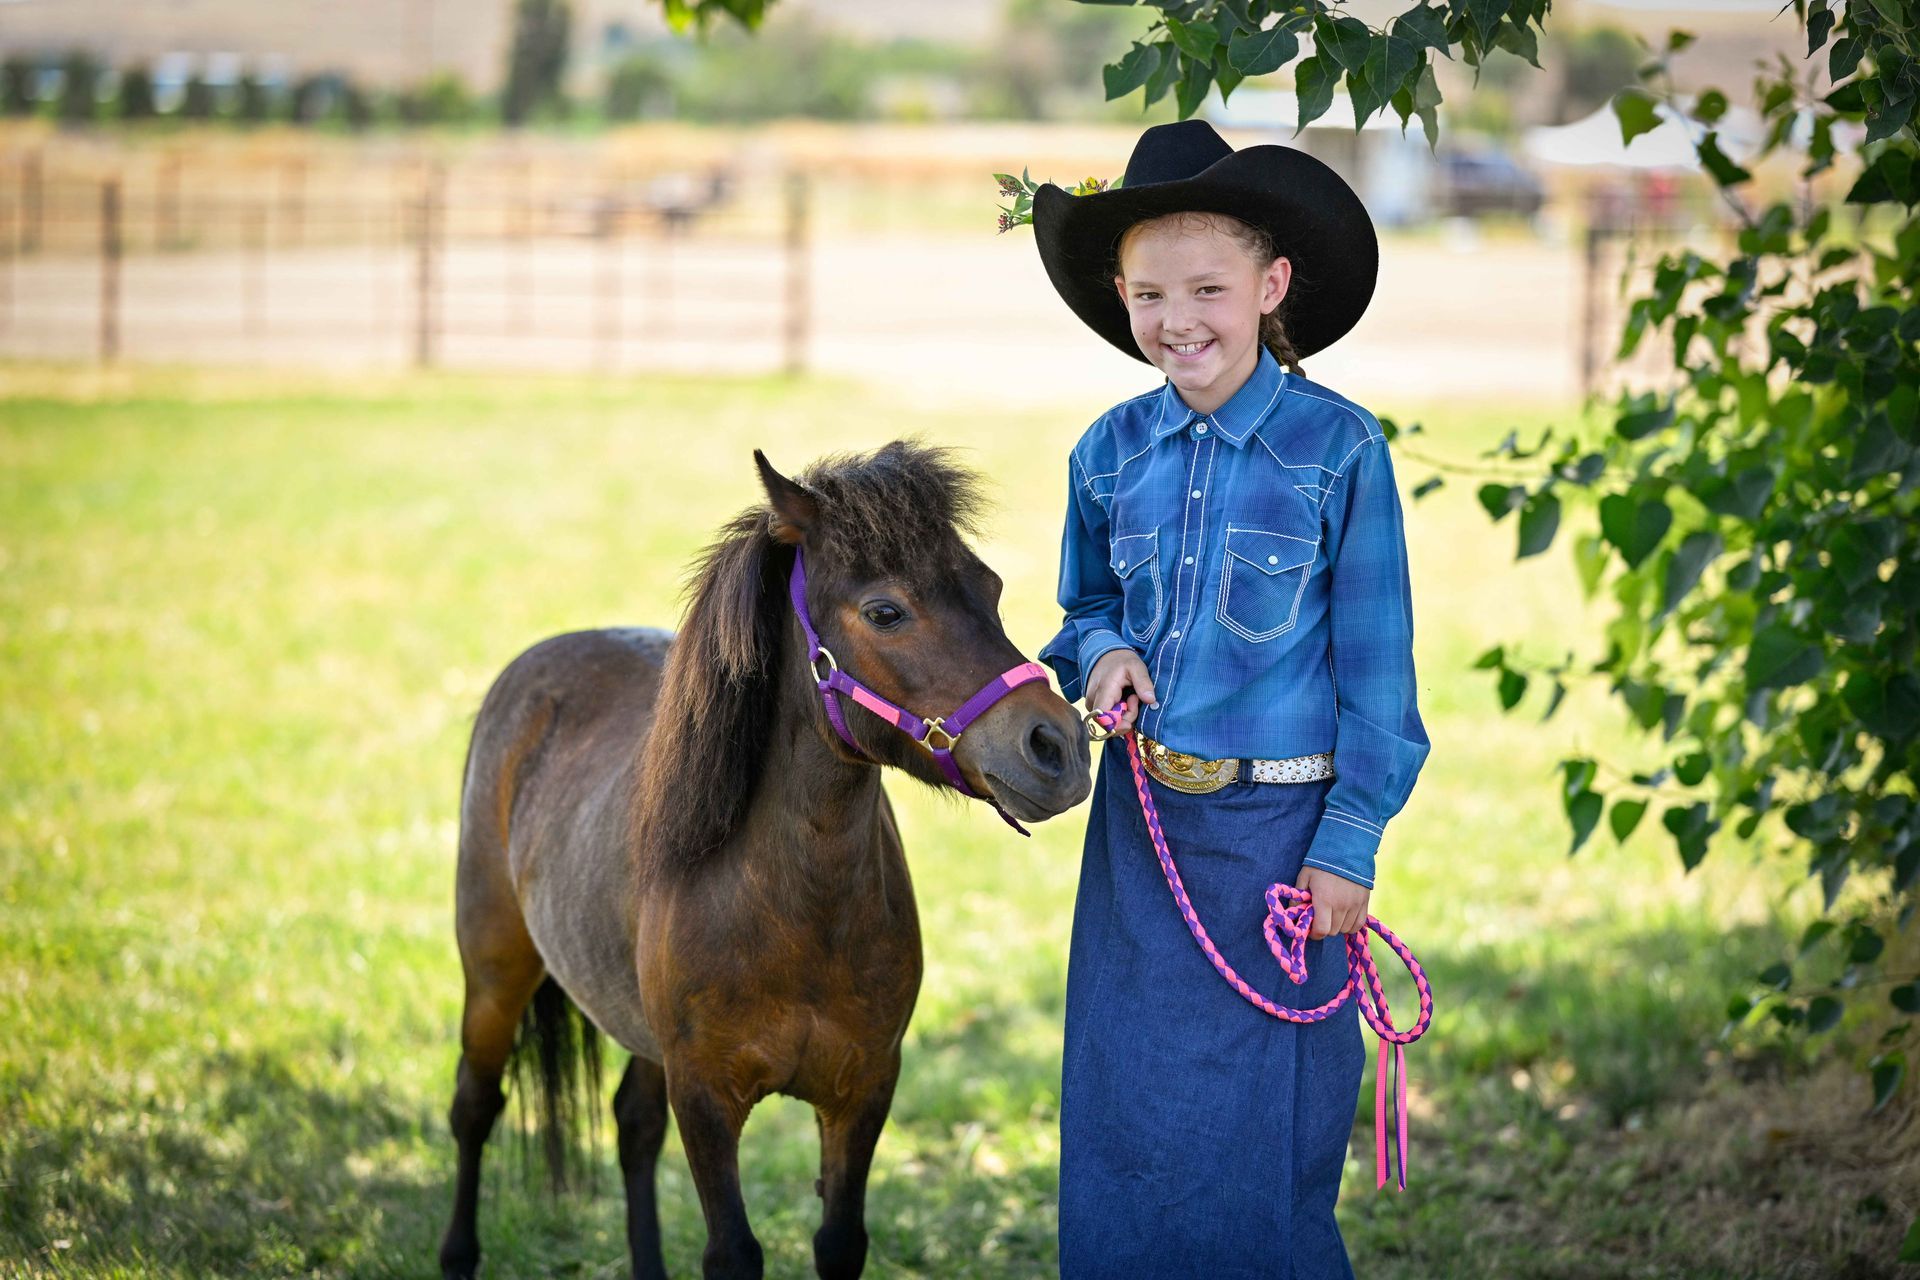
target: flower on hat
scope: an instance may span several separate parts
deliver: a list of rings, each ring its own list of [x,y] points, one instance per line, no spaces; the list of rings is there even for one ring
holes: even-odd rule
[[[1032,181],[1027,170],[1023,169],[1022,174],[1017,178],[1010,174],[998,173],[993,175],[998,183],[1000,196],[1014,197],[1013,205],[999,208],[998,230],[1001,234],[1016,226],[1032,224],[1032,201],[1041,184]],[[1066,190],[1073,196],[1083,196],[1118,188],[1123,184],[1121,179],[1105,179],[1089,176]]]

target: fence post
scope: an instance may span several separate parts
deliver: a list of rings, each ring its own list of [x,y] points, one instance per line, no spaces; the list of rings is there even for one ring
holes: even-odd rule
[[[304,236],[306,176],[306,163],[304,159],[293,159],[281,169],[282,189],[282,233],[280,237],[283,244],[296,248],[300,247]]]
[[[0,203],[0,333],[4,333],[10,325],[13,310],[15,237],[17,232],[15,211]]]
[[[804,174],[789,174],[787,186],[785,251],[786,276],[784,343],[784,368],[787,375],[796,376],[805,372],[808,335],[808,255],[807,251],[809,188]]]
[[[101,269],[99,319],[99,358],[105,364],[117,359],[120,343],[120,269],[121,265],[120,182],[115,178],[106,180],[101,186],[100,237]]]
[[[164,251],[180,248],[180,174],[181,162],[177,155],[168,154],[161,160],[157,177],[155,205],[155,229],[156,249]]]
[[[438,163],[426,166],[418,202],[416,222],[416,265],[415,273],[416,303],[415,364],[422,368],[433,367],[437,356],[437,299],[441,230],[439,212],[443,175]]]
[[[247,211],[247,216],[243,262],[243,329],[254,339],[263,339],[266,334],[266,266],[268,209],[264,202]]]
[[[1607,229],[1601,223],[1605,216],[1600,200],[1590,199],[1588,203],[1585,238],[1580,344],[1580,388],[1583,399],[1593,393],[1598,365],[1596,346],[1599,339],[1600,273],[1601,243]]]
[[[602,197],[601,207],[594,212],[593,234],[600,247],[597,277],[596,340],[597,362],[604,371],[617,367],[621,327],[621,303],[623,264],[619,231],[616,224],[620,217],[616,194],[610,191]]]
[[[42,158],[38,150],[24,155],[21,162],[20,213],[20,251],[23,256],[37,252],[41,245],[43,225],[43,181]]]

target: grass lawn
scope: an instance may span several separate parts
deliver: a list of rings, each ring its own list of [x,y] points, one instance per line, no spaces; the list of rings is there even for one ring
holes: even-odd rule
[[[683,567],[712,529],[756,494],[748,450],[762,445],[782,468],[911,432],[966,446],[1000,502],[982,554],[1005,575],[1008,629],[1030,653],[1049,636],[1066,448],[1098,406],[911,411],[850,387],[815,382],[377,377],[358,380],[0,367],[0,1077],[0,1276],[429,1275],[449,1204],[453,1148],[446,1131],[461,986],[450,921],[457,785],[471,717],[496,670],[533,640],[577,626],[673,621]],[[1597,690],[1575,690],[1554,719],[1503,715],[1474,655],[1502,639],[1538,653],[1596,652],[1564,547],[1516,568],[1510,524],[1490,528],[1461,476],[1409,508],[1422,706],[1435,749],[1407,810],[1389,827],[1373,906],[1426,961],[1439,1005],[1433,1031],[1409,1052],[1413,1125],[1409,1192],[1373,1191],[1370,1114],[1359,1115],[1340,1218],[1364,1277],[1886,1276],[1916,1195],[1862,1127],[1853,1076],[1806,1078],[1730,1052],[1719,1039],[1727,992],[1780,952],[1806,909],[1793,869],[1728,848],[1685,877],[1652,816],[1622,849],[1603,836],[1569,860],[1553,763],[1576,748],[1624,771],[1658,763]],[[928,973],[870,1195],[871,1276],[1030,1277],[1052,1273],[1061,995],[1082,815],[1013,838],[988,809],[895,783],[927,933]],[[510,1141],[496,1141],[483,1190],[481,1231],[490,1277],[627,1274],[612,1143],[600,1147],[602,1194],[553,1201],[521,1176]],[[774,1276],[809,1275],[816,1140],[807,1108],[775,1099],[754,1112],[743,1143],[746,1196]],[[1375,406],[1428,424],[1408,450],[1464,460],[1549,406]],[[676,1136],[661,1173],[667,1258],[675,1275],[696,1275],[704,1231]],[[1403,493],[1431,471],[1407,456],[1397,461]],[[1389,972],[1394,1008],[1411,1009],[1411,983]]]

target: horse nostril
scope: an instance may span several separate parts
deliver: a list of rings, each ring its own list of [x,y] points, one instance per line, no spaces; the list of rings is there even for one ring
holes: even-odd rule
[[[1050,778],[1057,778],[1064,772],[1067,758],[1066,743],[1059,731],[1050,724],[1041,723],[1036,725],[1030,733],[1027,742],[1027,753],[1030,761],[1041,773]]]

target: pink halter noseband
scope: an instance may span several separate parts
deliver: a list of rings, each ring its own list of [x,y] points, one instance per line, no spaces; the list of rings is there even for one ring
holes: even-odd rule
[[[1011,827],[1025,836],[1031,834],[990,796],[982,796],[967,783],[951,753],[960,736],[978,718],[1018,686],[1048,679],[1047,670],[1036,662],[1025,662],[996,677],[947,717],[925,718],[892,703],[842,670],[831,652],[822,644],[807,607],[804,550],[797,546],[789,583],[790,601],[808,642],[808,658],[829,720],[844,743],[862,758],[868,758],[849,732],[838,697],[844,695],[904,732],[929,751],[952,787],[967,796],[987,800]]]

